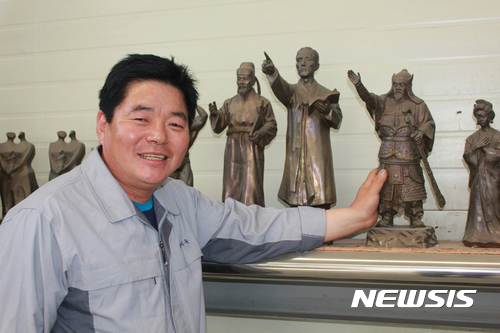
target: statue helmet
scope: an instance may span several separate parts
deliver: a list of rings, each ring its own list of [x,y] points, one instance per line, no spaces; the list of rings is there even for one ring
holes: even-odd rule
[[[397,82],[395,81],[400,82],[402,81],[406,83],[406,88],[408,96],[412,101],[418,104],[422,103],[424,101],[413,94],[412,88],[413,74],[410,74],[405,68],[398,73],[397,74],[393,74],[392,79],[392,83]],[[389,95],[393,95],[393,89],[391,86],[391,89],[388,94]]]
[[[261,93],[260,84],[256,76],[255,75],[255,67],[253,62],[242,62],[237,70],[237,75],[248,75],[256,80],[258,92],[259,96]]]

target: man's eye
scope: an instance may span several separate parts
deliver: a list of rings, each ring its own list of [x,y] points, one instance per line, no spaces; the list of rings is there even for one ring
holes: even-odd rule
[[[184,126],[178,123],[171,123],[171,126],[178,128],[184,128]]]

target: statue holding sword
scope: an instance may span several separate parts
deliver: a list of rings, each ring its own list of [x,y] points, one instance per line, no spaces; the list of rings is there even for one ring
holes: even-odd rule
[[[359,73],[355,74],[352,70],[348,70],[348,77],[355,86],[360,97],[366,104],[367,110],[375,122],[375,129],[382,141],[379,152],[379,168],[387,169],[388,177],[380,193],[379,213],[382,217],[375,226],[384,228],[392,227],[394,216],[403,211],[409,219],[411,228],[424,228],[426,224],[422,223],[423,209],[423,202],[426,198],[423,172],[419,161],[422,160],[432,184],[433,189],[438,199],[438,204],[442,207],[446,202],[440,193],[427,161],[427,156],[433,148],[435,129],[435,124],[431,114],[425,102],[413,94],[412,89],[413,76],[404,69],[392,77],[392,87],[388,93],[383,95],[377,95],[369,92],[362,83]]]

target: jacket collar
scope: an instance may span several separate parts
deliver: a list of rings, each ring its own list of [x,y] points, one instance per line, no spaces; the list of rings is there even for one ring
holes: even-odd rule
[[[82,164],[81,168],[84,176],[96,199],[107,216],[112,223],[118,222],[127,218],[137,215],[135,206],[128,196],[111,173],[102,159],[101,154],[102,148],[99,144],[89,155]],[[158,202],[169,212],[175,215],[179,215],[179,209],[170,196],[163,191],[159,194],[158,189],[153,195],[157,198]]]

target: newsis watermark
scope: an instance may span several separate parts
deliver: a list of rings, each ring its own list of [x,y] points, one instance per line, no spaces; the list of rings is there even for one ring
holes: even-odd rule
[[[444,307],[451,308],[469,308],[473,306],[474,300],[470,295],[476,294],[477,290],[371,290],[367,293],[363,290],[355,290],[351,306],[351,308],[357,308],[361,306],[368,308],[376,307],[377,308],[419,308],[423,307],[430,308],[440,308]]]

